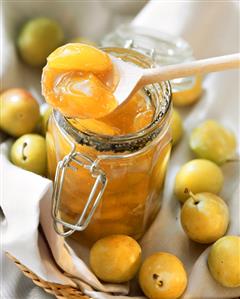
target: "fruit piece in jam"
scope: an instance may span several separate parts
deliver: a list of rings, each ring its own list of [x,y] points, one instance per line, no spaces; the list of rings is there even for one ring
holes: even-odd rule
[[[52,53],[48,56],[47,60],[47,64],[49,68],[57,69],[63,71],[69,71],[76,70],[84,72],[90,72],[95,74],[98,73],[102,73],[107,72],[112,70],[112,62],[108,54],[92,46],[84,44],[78,43],[70,43],[58,48]]]
[[[98,118],[105,115],[107,111],[112,111],[116,106],[114,97],[105,85],[93,74],[84,74],[76,72],[69,72],[58,76],[55,80],[54,88],[52,94],[49,98],[50,105],[57,105],[57,108],[66,116],[82,118]]]
[[[101,118],[101,121],[111,126],[120,130],[120,134],[123,135],[131,133],[137,132],[144,128],[151,123],[154,115],[154,109],[152,104],[147,96],[141,91],[132,96],[132,98],[125,104],[121,106],[117,109],[105,117]]]
[[[47,64],[43,70],[42,83],[43,94],[47,102],[57,109],[63,114],[68,117],[88,118],[92,118],[96,119],[110,113],[117,107],[117,101],[112,93],[114,88],[116,73],[114,70],[110,57],[104,52],[86,44],[68,44],[54,51],[47,59]]]
[[[102,121],[94,119],[69,119],[69,122],[76,128],[80,131],[84,131],[93,132],[97,134],[108,135],[112,136],[117,135],[119,135],[120,131],[121,130],[116,127],[109,125]]]

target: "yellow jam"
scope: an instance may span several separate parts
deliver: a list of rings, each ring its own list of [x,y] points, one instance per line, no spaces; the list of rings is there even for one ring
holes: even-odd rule
[[[88,45],[78,44],[69,44],[53,52],[48,59],[48,63],[43,72],[43,94],[48,102],[66,116],[71,124],[80,131],[111,136],[126,135],[136,133],[151,124],[155,112],[155,108],[147,96],[141,91],[134,95],[126,104],[114,111],[115,100],[112,94],[117,80],[109,80],[111,74],[115,73],[107,54]],[[102,237],[111,234],[124,234],[129,235],[137,239],[141,237],[158,212],[161,202],[160,198],[171,147],[168,131],[160,140],[156,139],[143,149],[132,154],[122,152],[118,159],[110,159],[117,153],[111,152],[100,152],[91,146],[76,144],[76,151],[85,154],[95,160],[100,154],[110,157],[100,161],[99,166],[105,174],[108,181],[106,188],[100,203],[87,229],[74,235],[80,242],[90,244]],[[61,216],[65,221],[75,224],[84,207],[94,183],[94,180],[87,169],[73,164],[78,170],[67,169],[61,196]],[[71,150],[70,144],[52,116],[49,121],[47,136],[48,168],[49,178],[54,179],[55,171],[58,161],[62,160]]]
[[[62,112],[66,116],[84,118],[98,118],[110,113],[117,107],[117,102],[112,93],[114,88],[113,82],[109,82],[109,77],[117,77],[113,73],[114,69],[111,60],[107,54],[89,45],[83,44],[68,44],[57,49],[48,57],[46,66],[43,71],[42,82],[43,90],[43,94],[47,102]]]

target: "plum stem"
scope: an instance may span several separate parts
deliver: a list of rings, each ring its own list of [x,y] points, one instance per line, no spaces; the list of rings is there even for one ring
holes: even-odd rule
[[[195,206],[196,205],[199,203],[199,200],[193,192],[187,188],[185,188],[184,193],[187,194],[192,198],[193,198]]]
[[[156,280],[158,286],[161,287],[163,286],[163,282],[160,278],[159,280],[159,275],[155,273],[153,275],[153,279]]]
[[[194,203],[196,206],[199,202],[199,199],[197,198],[195,194],[190,191],[189,190],[189,194],[193,199]]]
[[[24,153],[25,148],[27,147],[27,143],[25,142],[23,143],[22,152],[22,157],[24,161],[28,158],[27,157]]]

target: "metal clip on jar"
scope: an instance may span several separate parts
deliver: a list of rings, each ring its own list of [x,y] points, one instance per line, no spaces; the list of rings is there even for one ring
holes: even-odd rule
[[[79,130],[66,118],[57,111],[54,111],[49,121],[47,135],[48,169],[49,175],[53,180],[55,171],[52,213],[55,228],[58,234],[66,237],[71,235],[80,242],[91,243],[102,237],[111,234],[127,234],[137,239],[141,237],[153,220],[159,210],[161,202],[161,193],[171,148],[171,136],[169,132],[169,121],[171,110],[171,91],[168,81],[147,86],[143,90],[147,101],[154,107],[154,117],[149,125],[136,133],[112,136],[99,134],[85,130]],[[121,48],[105,48],[104,51],[145,68],[153,66],[151,58],[132,50]]]
[[[56,174],[54,182],[53,194],[52,199],[52,214],[54,221],[54,226],[57,233],[62,236],[66,237],[70,235],[76,231],[81,231],[85,229],[88,225],[101,199],[107,183],[106,177],[102,170],[98,168],[93,160],[87,156],[78,152],[76,152],[76,148],[75,144],[70,142],[73,149],[70,154],[66,155],[57,165]],[[82,212],[79,216],[77,223],[73,225],[59,218],[59,208],[61,192],[63,186],[66,169],[69,168],[75,171],[78,169],[70,164],[74,162],[81,167],[83,167],[88,170],[93,178],[95,178],[95,182],[89,196],[85,206]],[[60,230],[58,224],[60,224],[69,230],[66,231]],[[97,189],[100,184],[101,188],[99,192],[97,192]],[[91,203],[93,205],[88,212],[88,210]]]

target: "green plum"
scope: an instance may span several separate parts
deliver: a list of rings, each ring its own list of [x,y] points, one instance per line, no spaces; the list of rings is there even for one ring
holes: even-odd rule
[[[17,42],[18,47],[20,55],[24,62],[31,66],[37,67],[42,66],[46,63],[47,56],[59,46],[63,43],[64,38],[64,34],[62,29],[58,23],[55,20],[47,18],[41,17],[32,19],[25,23],[20,32]]]
[[[212,193],[205,192],[196,194],[189,192],[189,198],[184,204],[181,211],[181,223],[184,230],[190,239],[196,242],[206,244],[214,242],[225,234],[229,223],[229,214],[228,207],[224,201],[218,196]]]
[[[35,173],[44,176],[46,173],[47,156],[46,149],[46,145],[45,138],[37,134],[26,134],[17,139],[12,146],[10,154],[11,160],[14,164],[24,169]]]
[[[186,288],[188,279],[186,272],[182,263],[177,257],[169,253],[165,252],[156,252],[145,260],[142,265],[139,272],[139,283],[142,290],[147,298],[154,299],[175,299],[180,298]]]
[[[236,148],[237,144],[236,139],[233,133],[214,120],[207,120],[201,124],[193,130],[190,136],[190,140],[189,141],[190,147],[197,157],[207,159],[212,161],[218,164],[222,164],[228,160],[233,159],[236,152]]]
[[[175,185],[174,189],[176,195],[181,202],[185,202],[189,196],[187,190],[191,190],[194,193],[208,192],[218,194],[222,188],[224,179],[222,171],[220,167],[216,164],[208,160],[202,159],[195,159],[188,162],[181,167],[176,176],[175,181]]]
[[[1,117],[0,118],[0,129],[13,136],[18,137],[22,135],[27,133],[31,133],[34,129],[40,117],[39,106],[37,102],[28,91],[18,88],[10,89],[3,92],[0,96]]]
[[[45,136],[46,134],[48,122],[48,120],[52,112],[52,108],[46,103],[45,103],[40,106],[40,117],[36,127],[35,130],[36,133]]]
[[[48,106],[48,108],[46,105],[45,109],[43,109],[41,113],[42,117],[42,124],[41,126],[42,134],[45,135],[47,130],[48,121],[50,116],[52,112],[52,107]]]
[[[226,287],[235,288],[240,286],[240,236],[225,236],[215,242],[212,246],[209,253],[208,258],[208,266],[211,274],[217,282]]]
[[[90,264],[93,271],[96,275],[98,277],[104,281],[114,283],[121,283],[126,282],[130,280],[134,277],[138,270],[140,266],[141,262],[141,248],[139,244],[132,238],[126,235],[111,235],[97,241],[93,246],[90,251]]]
[[[170,123],[171,130],[173,141],[173,145],[176,145],[178,143],[182,136],[183,132],[183,126],[181,117],[179,113],[176,109],[173,109],[173,112]]]

